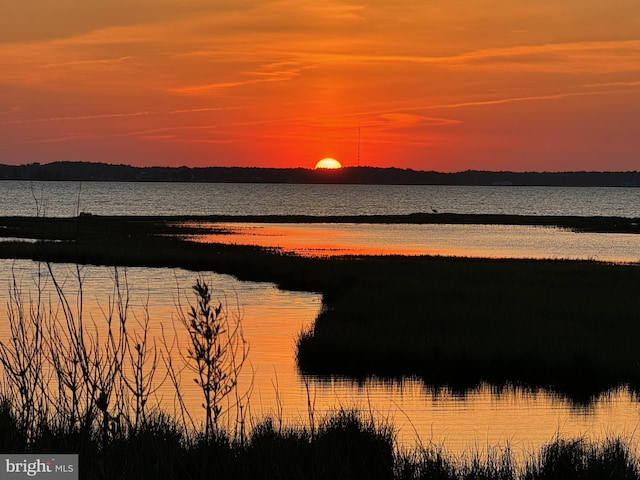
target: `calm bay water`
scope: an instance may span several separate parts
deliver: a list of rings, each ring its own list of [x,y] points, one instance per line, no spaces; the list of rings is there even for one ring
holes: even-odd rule
[[[70,216],[79,211],[108,215],[304,214],[319,215],[358,214],[401,214],[419,212],[489,213],[559,215],[613,215],[640,218],[640,189],[616,188],[373,186],[119,183],[27,182],[0,181],[0,215],[27,215]],[[391,420],[399,430],[399,441],[404,445],[440,443],[457,455],[469,448],[510,445],[514,449],[530,450],[558,435],[602,438],[610,434],[632,438],[640,420],[639,406],[625,389],[607,393],[586,409],[544,392],[527,393],[516,389],[497,394],[486,384],[463,396],[447,390],[433,390],[411,379],[391,385],[372,380],[358,386],[346,381],[318,382],[310,379],[310,391],[318,415],[333,408],[353,406]],[[236,294],[244,316],[245,334],[251,345],[250,357],[255,385],[251,403],[254,416],[276,415],[280,403],[286,423],[307,421],[307,389],[295,366],[295,336],[314,321],[320,307],[320,298],[316,294],[283,292],[268,284],[239,282],[228,276],[206,274],[216,292],[235,302]],[[132,307],[139,312],[148,297],[153,332],[159,335],[159,325],[173,325],[177,287],[187,290],[195,278],[195,273],[168,269],[126,269],[133,296]],[[100,305],[106,305],[113,285],[112,270],[104,267],[84,267],[86,308],[99,320]],[[35,263],[2,261],[0,267],[0,298],[4,306],[12,268],[16,271],[26,292],[34,290]],[[436,232],[442,245],[462,249],[460,239],[483,237],[482,227],[471,227],[471,231]],[[625,261],[639,261],[640,252],[635,235],[618,237]],[[499,238],[522,248],[522,238],[531,237],[532,231],[509,227],[496,231]],[[73,294],[73,276],[68,267],[57,266],[56,274],[68,278],[66,284]],[[562,238],[570,250],[587,236],[572,234]],[[198,410],[197,392],[189,389],[190,380],[183,382],[194,411]],[[324,226],[324,237],[346,235],[336,226]],[[0,335],[7,335],[4,311],[0,311]],[[166,402],[172,392],[164,391],[159,401]],[[549,240],[548,229],[536,229],[544,237]],[[609,259],[606,255],[589,253],[585,256]],[[379,241],[384,246],[390,236],[384,234]],[[530,246],[523,256],[534,256]],[[560,241],[557,237],[549,244],[556,247]],[[368,231],[369,243],[377,236]],[[609,244],[606,236],[595,237]],[[394,231],[391,236],[407,237]],[[288,226],[296,230],[305,226]],[[483,250],[477,255],[489,255]]]
[[[0,215],[36,215],[36,200],[48,216],[73,216],[79,205],[80,211],[103,215],[176,215],[253,214],[257,215],[276,214],[340,215],[377,214],[404,214],[436,210],[440,212],[539,215],[568,215],[640,217],[640,188],[510,187],[362,185],[227,184],[93,182],[46,182],[0,181]]]

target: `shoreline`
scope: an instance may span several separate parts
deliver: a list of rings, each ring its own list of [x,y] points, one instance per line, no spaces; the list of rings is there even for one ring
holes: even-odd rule
[[[123,222],[150,226],[155,224],[170,227],[173,234],[177,230],[182,230],[186,233],[198,233],[197,223],[324,223],[383,224],[421,224],[541,226],[563,228],[578,232],[603,233],[640,233],[640,218],[613,216],[577,216],[486,214],[430,213],[418,212],[409,214],[395,215],[179,215],[156,216],[98,215],[83,212],[77,217],[50,217],[0,216],[0,237],[8,237],[7,232],[16,229],[34,230],[36,224],[40,227],[54,223],[66,224],[89,219],[95,222],[116,223]],[[191,222],[192,226],[181,225]]]
[[[244,167],[174,167],[162,166],[138,167],[97,162],[67,161],[16,165],[0,164],[0,180],[53,181],[86,181],[165,182],[207,183],[274,183],[297,184],[350,184],[373,185],[453,185],[506,187],[517,186],[636,187],[640,187],[640,171],[589,171],[527,172],[470,170],[454,172],[427,171],[393,167],[345,166],[339,169]]]
[[[539,226],[564,228],[579,232],[602,233],[640,233],[640,218],[605,216],[549,216],[494,214],[421,213],[413,213],[404,215],[327,215],[323,216],[305,215],[227,215],[176,217],[166,217],[172,220],[180,221],[184,220],[197,222],[234,223],[328,223],[380,224],[439,224],[462,225],[502,225]]]

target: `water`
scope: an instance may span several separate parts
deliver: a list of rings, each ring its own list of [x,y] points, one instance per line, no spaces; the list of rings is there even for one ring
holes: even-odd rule
[[[119,281],[128,285],[129,295],[128,329],[132,332],[141,332],[140,324],[148,312],[150,341],[155,341],[159,358],[165,354],[163,339],[170,345],[174,339],[186,349],[188,338],[177,319],[179,302],[186,309],[188,304],[196,302],[190,289],[200,274],[212,290],[212,300],[222,302],[230,316],[241,316],[245,337],[249,342],[249,363],[244,370],[240,389],[245,390],[253,383],[252,405],[258,417],[272,412],[275,402],[276,384],[280,395],[287,398],[288,418],[296,417],[306,403],[305,387],[298,375],[294,357],[295,339],[298,333],[310,326],[321,308],[321,298],[319,294],[278,290],[273,284],[257,282],[240,282],[231,276],[205,272],[192,272],[181,269],[165,268],[152,269],[131,267],[118,269]],[[58,301],[51,278],[45,266],[24,260],[0,260],[0,302],[3,306],[0,316],[0,336],[5,342],[8,337],[6,309],[9,299],[9,285],[15,275],[26,305],[37,296],[38,288],[42,288],[42,298],[56,306]],[[114,297],[115,269],[107,267],[83,266],[81,272],[85,323],[89,336],[98,330],[105,339],[106,324],[105,313]],[[61,284],[74,313],[78,313],[76,298],[79,287],[75,266],[63,264],[52,266],[56,280]],[[185,398],[188,409],[198,415],[202,399],[199,391],[194,385],[192,375],[185,372],[182,378],[181,393]],[[165,409],[172,411],[175,391],[166,380],[155,398]],[[172,356],[177,365],[181,361],[177,351],[173,351]],[[158,384],[162,377],[162,362],[159,362]]]
[[[333,223],[317,224],[214,223],[208,225],[213,233],[189,237],[197,242],[254,245],[274,248],[307,256],[352,255],[432,255],[495,258],[578,259],[588,259],[621,263],[640,262],[640,235],[630,234],[579,233],[560,228],[511,225],[436,225],[392,224],[388,225],[368,224],[337,224]],[[234,234],[218,233],[220,228]]]
[[[214,298],[226,303],[230,312],[239,311],[242,316],[245,336],[250,344],[249,363],[241,376],[239,388],[243,391],[253,384],[249,413],[258,420],[267,415],[282,419],[286,425],[308,424],[308,402],[312,402],[317,419],[339,408],[355,408],[380,420],[390,420],[397,430],[398,442],[405,447],[441,445],[454,455],[461,455],[470,450],[510,445],[515,455],[522,458],[559,435],[569,438],[578,436],[597,440],[613,434],[633,440],[640,418],[637,402],[623,389],[604,394],[590,406],[577,406],[564,399],[542,391],[530,392],[515,388],[497,392],[485,384],[463,395],[446,389],[433,389],[416,380],[388,383],[371,380],[358,384],[343,380],[319,382],[308,379],[309,390],[297,372],[294,355],[295,338],[300,331],[311,325],[321,306],[319,294],[280,291],[270,283],[241,282],[230,276],[201,272],[214,291]],[[178,298],[185,306],[197,274],[186,270],[163,268],[153,269],[133,268],[119,269],[120,280],[127,279],[130,292],[129,329],[140,332],[136,326],[143,318],[148,304],[150,337],[163,355],[162,338],[173,339],[174,327],[179,343],[186,343],[186,336],[176,320]],[[106,267],[82,267],[85,317],[104,331],[104,313],[113,295],[114,269]],[[14,272],[25,298],[35,298],[39,279],[45,299],[56,298],[48,273],[39,278],[37,265],[29,261],[0,260],[0,303],[7,305],[8,285]],[[181,391],[190,412],[198,418],[201,413],[201,394],[188,373],[182,373]],[[70,265],[54,265],[54,272],[74,308],[77,289],[75,267]],[[173,414],[175,392],[169,382],[165,382],[151,400]],[[7,339],[7,323],[0,322],[0,336]],[[161,362],[157,380],[161,380],[163,371]],[[179,357],[174,355],[174,362],[179,363]]]
[[[640,218],[640,189],[624,188],[491,187],[210,184],[27,182],[0,181],[0,215],[30,215],[69,216],[81,211],[104,215],[309,214],[314,215],[363,214],[401,214],[432,211],[466,213],[562,215],[613,215]],[[544,391],[530,393],[515,389],[498,394],[485,384],[462,396],[446,389],[435,391],[412,379],[390,385],[373,380],[359,386],[343,380],[327,383],[310,380],[309,394],[319,415],[333,408],[354,406],[382,418],[390,418],[399,430],[398,439],[403,446],[442,444],[456,455],[470,448],[511,445],[515,452],[536,448],[560,435],[568,437],[581,436],[600,439],[613,435],[632,438],[640,420],[638,405],[625,389],[606,393],[589,407],[577,407]],[[316,294],[279,291],[270,284],[239,282],[228,276],[209,274],[214,290],[234,302],[237,294],[245,321],[245,333],[251,344],[250,358],[255,386],[251,401],[253,416],[278,415],[280,405],[287,423],[307,422],[307,388],[296,370],[294,344],[296,335],[311,324],[320,309],[320,298]],[[139,313],[148,296],[153,333],[159,336],[159,325],[174,325],[176,286],[188,290],[196,275],[179,269],[126,269],[134,298],[131,307]],[[460,239],[480,239],[490,234],[533,255],[533,246],[521,244],[534,231],[549,240],[548,229],[519,231],[519,227],[431,226],[443,248],[460,248]],[[112,269],[86,266],[86,308],[98,322],[112,287]],[[0,265],[0,299],[3,306],[13,265],[27,291],[34,288],[35,263],[2,261]],[[548,249],[563,243],[570,249],[589,236],[564,231],[562,242],[555,236]],[[632,261],[638,261],[638,245],[624,242],[620,249]],[[199,411],[197,392],[186,386],[190,381],[183,381],[193,412]],[[74,291],[73,273],[61,265],[57,274],[66,277],[66,287]],[[3,310],[0,314],[0,335],[6,336],[6,324]],[[157,400],[171,402],[171,392],[163,390]],[[331,230],[324,237],[340,234],[338,227],[314,226]],[[595,259],[609,254],[587,253]],[[610,244],[607,236],[595,236]],[[388,235],[379,242],[388,244]]]
[[[74,216],[77,210],[102,215],[256,215],[279,214],[333,215],[406,214],[436,210],[440,212],[494,214],[607,216],[640,217],[640,188],[611,188],[471,186],[325,185],[261,184],[130,183],[124,182],[46,182],[0,181],[0,215],[36,215],[37,207],[48,216]]]

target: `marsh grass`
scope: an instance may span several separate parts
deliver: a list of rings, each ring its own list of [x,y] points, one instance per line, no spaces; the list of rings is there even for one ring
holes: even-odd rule
[[[629,384],[634,390],[640,386],[639,350],[636,339],[640,337],[640,297],[634,293],[640,284],[640,267],[628,265],[610,265],[592,262],[423,258],[409,260],[401,258],[370,259],[360,265],[362,272],[344,294],[325,300],[325,307],[310,330],[302,333],[298,341],[298,363],[303,372],[316,375],[383,376],[419,375],[429,383],[471,387],[483,381],[546,387],[576,398],[585,398],[620,384]]]
[[[84,278],[82,267],[76,265],[75,278],[59,280],[50,264],[37,264],[35,291],[23,290],[14,272],[11,280],[6,313],[7,335],[0,339],[0,423],[5,451],[43,452],[52,448],[73,451],[95,448],[103,456],[112,446],[158,435],[183,442],[186,434],[200,436],[195,426],[178,422],[162,413],[159,404],[149,402],[170,374],[178,396],[181,388],[175,369],[158,376],[161,354],[148,334],[149,322],[148,308],[144,312],[144,320],[137,325],[130,325],[129,286],[124,272],[114,268],[112,292],[103,306],[99,304],[94,311],[85,311],[83,290]],[[220,420],[228,414],[220,404],[229,396],[226,406],[232,409],[248,398],[237,393],[237,378],[249,351],[242,335],[241,317],[231,322],[223,305],[212,306],[209,288],[205,279],[198,277],[193,288],[199,301],[186,315],[181,310],[178,315],[192,342],[183,368],[190,368],[199,378],[206,418],[201,440],[208,442],[224,435]],[[234,440],[242,443],[246,433],[243,426],[235,429]],[[46,284],[51,284],[53,294],[46,295]]]
[[[303,258],[253,247],[193,243],[180,240],[180,235],[198,230],[196,221],[184,227],[184,219],[133,217],[99,217],[90,215],[63,219],[3,219],[8,235],[64,240],[60,242],[43,241],[35,244],[12,242],[0,243],[0,256],[108,265],[169,266],[231,274],[242,280],[271,281],[286,289],[322,292],[324,309],[312,328],[299,337],[297,354],[300,371],[316,376],[330,375],[398,377],[416,375],[433,385],[447,384],[457,388],[471,388],[482,381],[548,388],[581,401],[623,383],[640,390],[640,353],[635,340],[640,337],[640,268],[636,265],[615,265],[586,261],[538,260],[500,260],[433,257],[373,257]],[[594,228],[605,219],[591,219]]]
[[[27,448],[53,432],[58,436],[63,432],[86,439],[99,429],[103,445],[127,430],[136,430],[146,416],[148,399],[153,391],[155,366],[149,364],[147,353],[156,348],[147,342],[146,328],[144,324],[142,337],[132,335],[128,328],[129,292],[125,275],[114,269],[113,291],[101,312],[90,312],[88,316],[84,310],[82,270],[78,265],[75,272],[75,294],[69,295],[53,273],[51,265],[37,264],[37,274],[35,278],[35,295],[30,291],[23,291],[14,273],[10,287],[7,309],[8,337],[0,339],[0,371],[2,375],[2,394],[7,400],[24,436]],[[53,295],[45,295],[45,286],[49,281],[52,285]],[[130,372],[135,378],[134,382],[129,380]]]
[[[568,478],[583,479],[595,479],[615,478],[632,480],[640,477],[640,467],[637,457],[633,456],[626,445],[619,439],[609,438],[597,444],[587,442],[581,438],[572,440],[566,440],[558,439],[554,442],[543,447],[535,460],[528,465],[523,478],[527,480]]]
[[[185,352],[166,349],[166,359],[177,356],[181,358],[184,368],[176,370],[172,361],[165,362],[169,370],[168,375],[174,385],[176,392],[180,392],[181,388],[178,378],[183,371],[188,371],[202,394],[202,405],[205,415],[205,437],[210,437],[221,429],[221,421],[223,417],[228,417],[230,412],[235,412],[236,419],[230,426],[228,421],[226,427],[232,427],[241,441],[245,437],[246,414],[247,405],[251,394],[251,383],[245,392],[239,392],[238,381],[249,354],[249,344],[244,336],[242,326],[242,316],[238,309],[233,315],[227,304],[212,302],[212,293],[205,279],[198,277],[192,288],[196,300],[184,308],[179,299],[177,305],[177,320],[187,334],[189,340]],[[164,341],[165,347],[169,343]]]
[[[558,439],[544,446],[523,465],[518,464],[510,448],[472,451],[461,457],[450,455],[441,446],[401,451],[395,447],[392,427],[365,420],[357,411],[338,411],[320,421],[314,436],[307,424],[278,428],[272,418],[266,418],[257,423],[248,437],[242,443],[223,431],[208,437],[202,432],[186,430],[170,416],[157,412],[148,416],[139,429],[115,438],[104,444],[98,431],[87,438],[55,428],[43,428],[30,446],[20,442],[22,434],[12,410],[0,403],[0,448],[7,453],[49,453],[74,452],[79,454],[81,478],[103,479],[168,479],[179,478],[256,479],[323,479],[350,478],[414,480],[518,480],[595,479],[630,480],[640,478],[640,463],[628,444],[619,439],[608,439],[598,442],[589,442],[583,439]]]

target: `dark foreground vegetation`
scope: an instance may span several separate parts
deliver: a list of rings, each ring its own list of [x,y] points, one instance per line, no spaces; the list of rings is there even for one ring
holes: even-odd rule
[[[520,463],[509,449],[470,453],[467,457],[457,458],[436,447],[421,448],[411,451],[400,451],[394,446],[392,430],[387,426],[380,426],[352,411],[341,411],[325,419],[314,430],[306,426],[283,427],[268,418],[257,424],[248,438],[242,442],[221,431],[209,437],[197,432],[187,432],[171,417],[158,413],[150,416],[138,429],[118,434],[103,444],[99,432],[67,431],[58,425],[42,425],[41,434],[28,445],[19,424],[6,401],[0,401],[0,451],[7,453],[79,453],[81,478],[102,479],[315,479],[361,479],[454,480],[481,479],[516,480],[597,479],[628,480],[640,478],[640,462],[627,443],[619,439],[608,439],[596,444],[582,439],[556,440],[543,447],[525,463]]]

